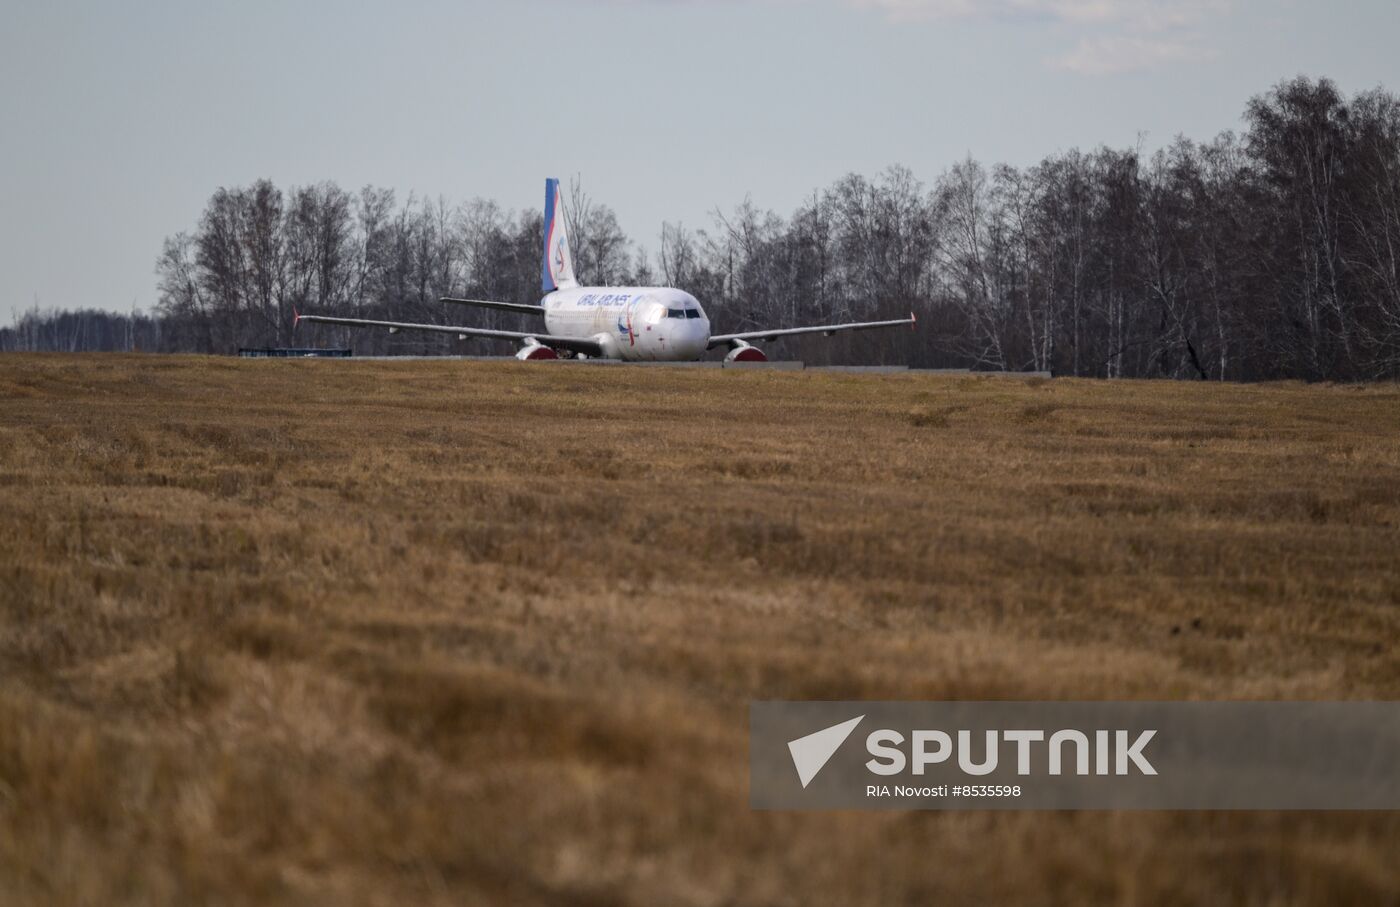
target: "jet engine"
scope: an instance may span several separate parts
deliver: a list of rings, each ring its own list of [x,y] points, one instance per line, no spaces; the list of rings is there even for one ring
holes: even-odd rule
[[[559,358],[554,350],[541,344],[533,338],[526,338],[521,348],[516,355],[517,360],[530,361],[553,360]]]
[[[725,362],[767,362],[768,360],[765,354],[760,350],[743,341],[733,341],[733,348],[725,357]]]

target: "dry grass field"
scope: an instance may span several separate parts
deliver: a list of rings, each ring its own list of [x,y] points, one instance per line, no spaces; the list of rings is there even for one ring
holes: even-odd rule
[[[0,356],[0,902],[23,904],[632,904],[1235,903],[1263,905],[1400,902],[1400,817],[1394,814],[756,813],[747,808],[747,702],[759,698],[1148,699],[1400,699],[1400,387],[1223,386],[444,362],[336,362]]]

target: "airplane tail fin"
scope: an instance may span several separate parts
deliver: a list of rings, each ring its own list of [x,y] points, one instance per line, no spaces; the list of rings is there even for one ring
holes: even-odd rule
[[[543,292],[550,293],[557,289],[570,289],[578,285],[574,274],[572,252],[568,242],[561,187],[558,179],[551,178],[546,180],[546,192],[544,230],[544,254],[542,270]]]

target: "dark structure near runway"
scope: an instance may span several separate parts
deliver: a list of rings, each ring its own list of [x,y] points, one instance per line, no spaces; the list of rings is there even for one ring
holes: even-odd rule
[[[352,354],[352,349],[282,348],[239,348],[238,355],[243,358],[350,358]]]

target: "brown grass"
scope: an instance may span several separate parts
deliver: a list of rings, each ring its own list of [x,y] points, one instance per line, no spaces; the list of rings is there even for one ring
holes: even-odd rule
[[[1123,903],[1353,903],[1400,900],[1395,814],[767,814],[747,808],[747,702],[759,698],[1400,698],[1400,390],[1393,386],[1221,386],[466,363],[244,362],[219,358],[0,357],[0,900],[6,903],[649,904]]]

